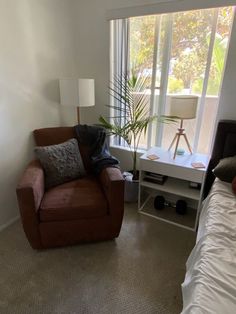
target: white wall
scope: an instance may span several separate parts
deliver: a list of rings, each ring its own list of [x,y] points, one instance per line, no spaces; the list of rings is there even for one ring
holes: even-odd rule
[[[15,187],[24,167],[32,157],[33,143],[31,131],[36,128],[59,125],[60,121],[58,78],[62,76],[69,76],[74,74],[76,70],[75,63],[74,27],[72,21],[72,12],[71,1],[65,0],[0,0],[0,109],[0,198],[0,229],[18,214],[18,209],[15,194]]]
[[[80,116],[83,123],[97,123],[100,115],[109,115],[108,110],[105,106],[108,102],[108,89],[107,89],[109,78],[109,23],[107,20],[107,15],[109,11],[119,8],[163,2],[164,1],[144,0],[102,0],[98,1],[94,0],[80,1],[74,0],[75,10],[78,14],[77,23],[77,54],[78,58],[77,62],[78,72],[80,77],[91,77],[95,78],[96,88],[96,106],[86,111],[86,107]],[[236,78],[236,64],[235,60],[236,52],[236,24],[234,24],[228,58],[223,86],[222,96],[220,102],[219,119],[225,118],[236,119],[236,90],[235,86]],[[130,168],[130,161],[128,164],[129,157],[126,151],[124,152],[113,149],[111,152],[121,159],[122,168]],[[176,7],[185,3],[196,5],[196,1],[191,0],[184,0],[180,1],[172,1],[171,6]],[[204,6],[214,6],[217,1],[207,0],[199,0]],[[225,0],[225,4],[233,2]]]

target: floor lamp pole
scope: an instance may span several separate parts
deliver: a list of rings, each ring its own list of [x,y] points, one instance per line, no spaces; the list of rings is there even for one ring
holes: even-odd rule
[[[79,125],[80,123],[80,116],[79,107],[77,107],[77,119]]]

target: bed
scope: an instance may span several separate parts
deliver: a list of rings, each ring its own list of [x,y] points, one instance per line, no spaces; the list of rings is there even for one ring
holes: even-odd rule
[[[233,192],[231,183],[229,183],[216,179],[212,171],[218,163],[220,159],[227,157],[236,155],[236,121],[223,120],[219,122],[217,129],[212,155],[207,171],[204,189],[204,194],[205,198],[202,205],[202,209],[199,222],[196,244],[189,257],[186,266],[186,272],[185,279],[182,285],[183,305],[182,314],[196,314],[200,313],[209,314],[231,314],[236,313],[236,198]]]

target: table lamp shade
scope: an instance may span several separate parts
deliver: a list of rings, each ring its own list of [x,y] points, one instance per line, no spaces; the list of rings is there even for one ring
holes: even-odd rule
[[[170,103],[170,115],[173,116],[177,117],[180,119],[192,119],[196,118],[197,107],[198,103],[198,96],[182,95],[178,95],[180,96],[171,96]]]
[[[61,105],[79,107],[86,107],[93,106],[95,105],[94,86],[94,80],[92,79],[80,79],[68,78],[64,78],[59,80],[60,94],[60,101]]]

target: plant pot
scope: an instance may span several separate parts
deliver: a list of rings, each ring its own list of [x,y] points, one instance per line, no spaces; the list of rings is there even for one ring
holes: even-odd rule
[[[123,174],[125,181],[125,188],[124,197],[124,201],[130,203],[137,202],[138,200],[139,184],[139,180],[133,180],[133,176],[131,173],[127,172],[123,173]]]

